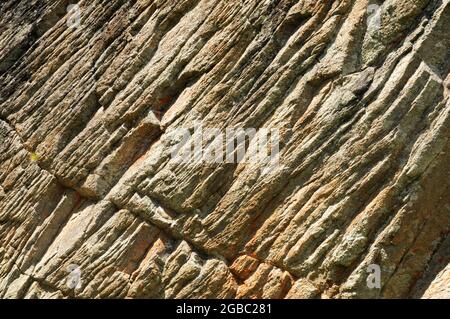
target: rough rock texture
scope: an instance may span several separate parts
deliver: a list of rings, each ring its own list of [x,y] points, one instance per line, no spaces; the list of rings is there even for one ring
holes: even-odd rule
[[[9,0],[0,2],[0,298],[284,298],[450,298],[450,96],[450,0],[80,0]],[[196,120],[221,130],[230,127],[277,128],[280,132],[280,163],[267,174],[258,163],[220,164],[178,163],[170,155],[169,135],[179,127],[192,128]],[[373,263],[381,266],[381,289],[370,289],[367,284],[367,267]],[[79,26],[70,25],[71,13],[66,11],[68,4],[78,4],[82,13]],[[80,268],[81,280],[74,288],[66,283],[72,265]],[[378,25],[371,15],[370,7],[380,6]]]

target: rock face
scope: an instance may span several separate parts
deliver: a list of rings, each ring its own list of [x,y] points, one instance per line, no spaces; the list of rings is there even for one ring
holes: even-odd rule
[[[450,95],[450,0],[80,0],[8,0],[0,3],[0,298],[450,298]],[[277,130],[279,138],[279,160],[267,170],[267,163],[246,161],[207,163],[200,161],[180,161],[173,157],[173,134],[183,128],[192,131],[200,123],[206,128],[248,128]],[[208,141],[200,139],[200,146],[206,146]]]

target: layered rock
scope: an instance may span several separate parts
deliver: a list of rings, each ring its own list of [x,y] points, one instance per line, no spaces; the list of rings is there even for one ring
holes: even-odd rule
[[[449,246],[450,214],[449,144],[450,110],[450,0],[264,0],[191,0],[39,1],[11,0],[0,3],[0,298],[450,298]],[[278,129],[280,140],[280,161],[268,170],[264,163],[228,163],[180,162],[172,157],[172,134],[181,128],[194,130],[196,123],[223,131],[237,127]],[[374,288],[367,284],[370,264],[381,268],[381,288]],[[80,276],[74,286],[67,282],[75,268]]]

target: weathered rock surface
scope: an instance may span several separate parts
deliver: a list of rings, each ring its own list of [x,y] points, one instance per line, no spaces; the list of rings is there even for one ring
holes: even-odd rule
[[[0,298],[450,298],[450,96],[450,0],[106,0],[80,1],[56,0],[9,0],[0,2]],[[197,121],[214,128],[245,127],[278,129],[280,133],[280,163],[267,173],[258,163],[220,164],[180,163],[171,158],[170,134],[179,128],[193,128]],[[381,288],[369,289],[367,267],[375,264],[381,267]],[[79,5],[81,22],[72,25],[73,13],[65,10],[70,3]],[[81,280],[71,287],[67,278],[76,267]]]

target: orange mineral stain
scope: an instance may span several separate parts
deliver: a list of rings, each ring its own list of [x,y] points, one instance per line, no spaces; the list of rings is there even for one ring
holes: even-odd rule
[[[172,97],[168,96],[163,98],[162,98],[158,100],[159,107],[160,106],[164,106],[170,103],[172,99]]]

